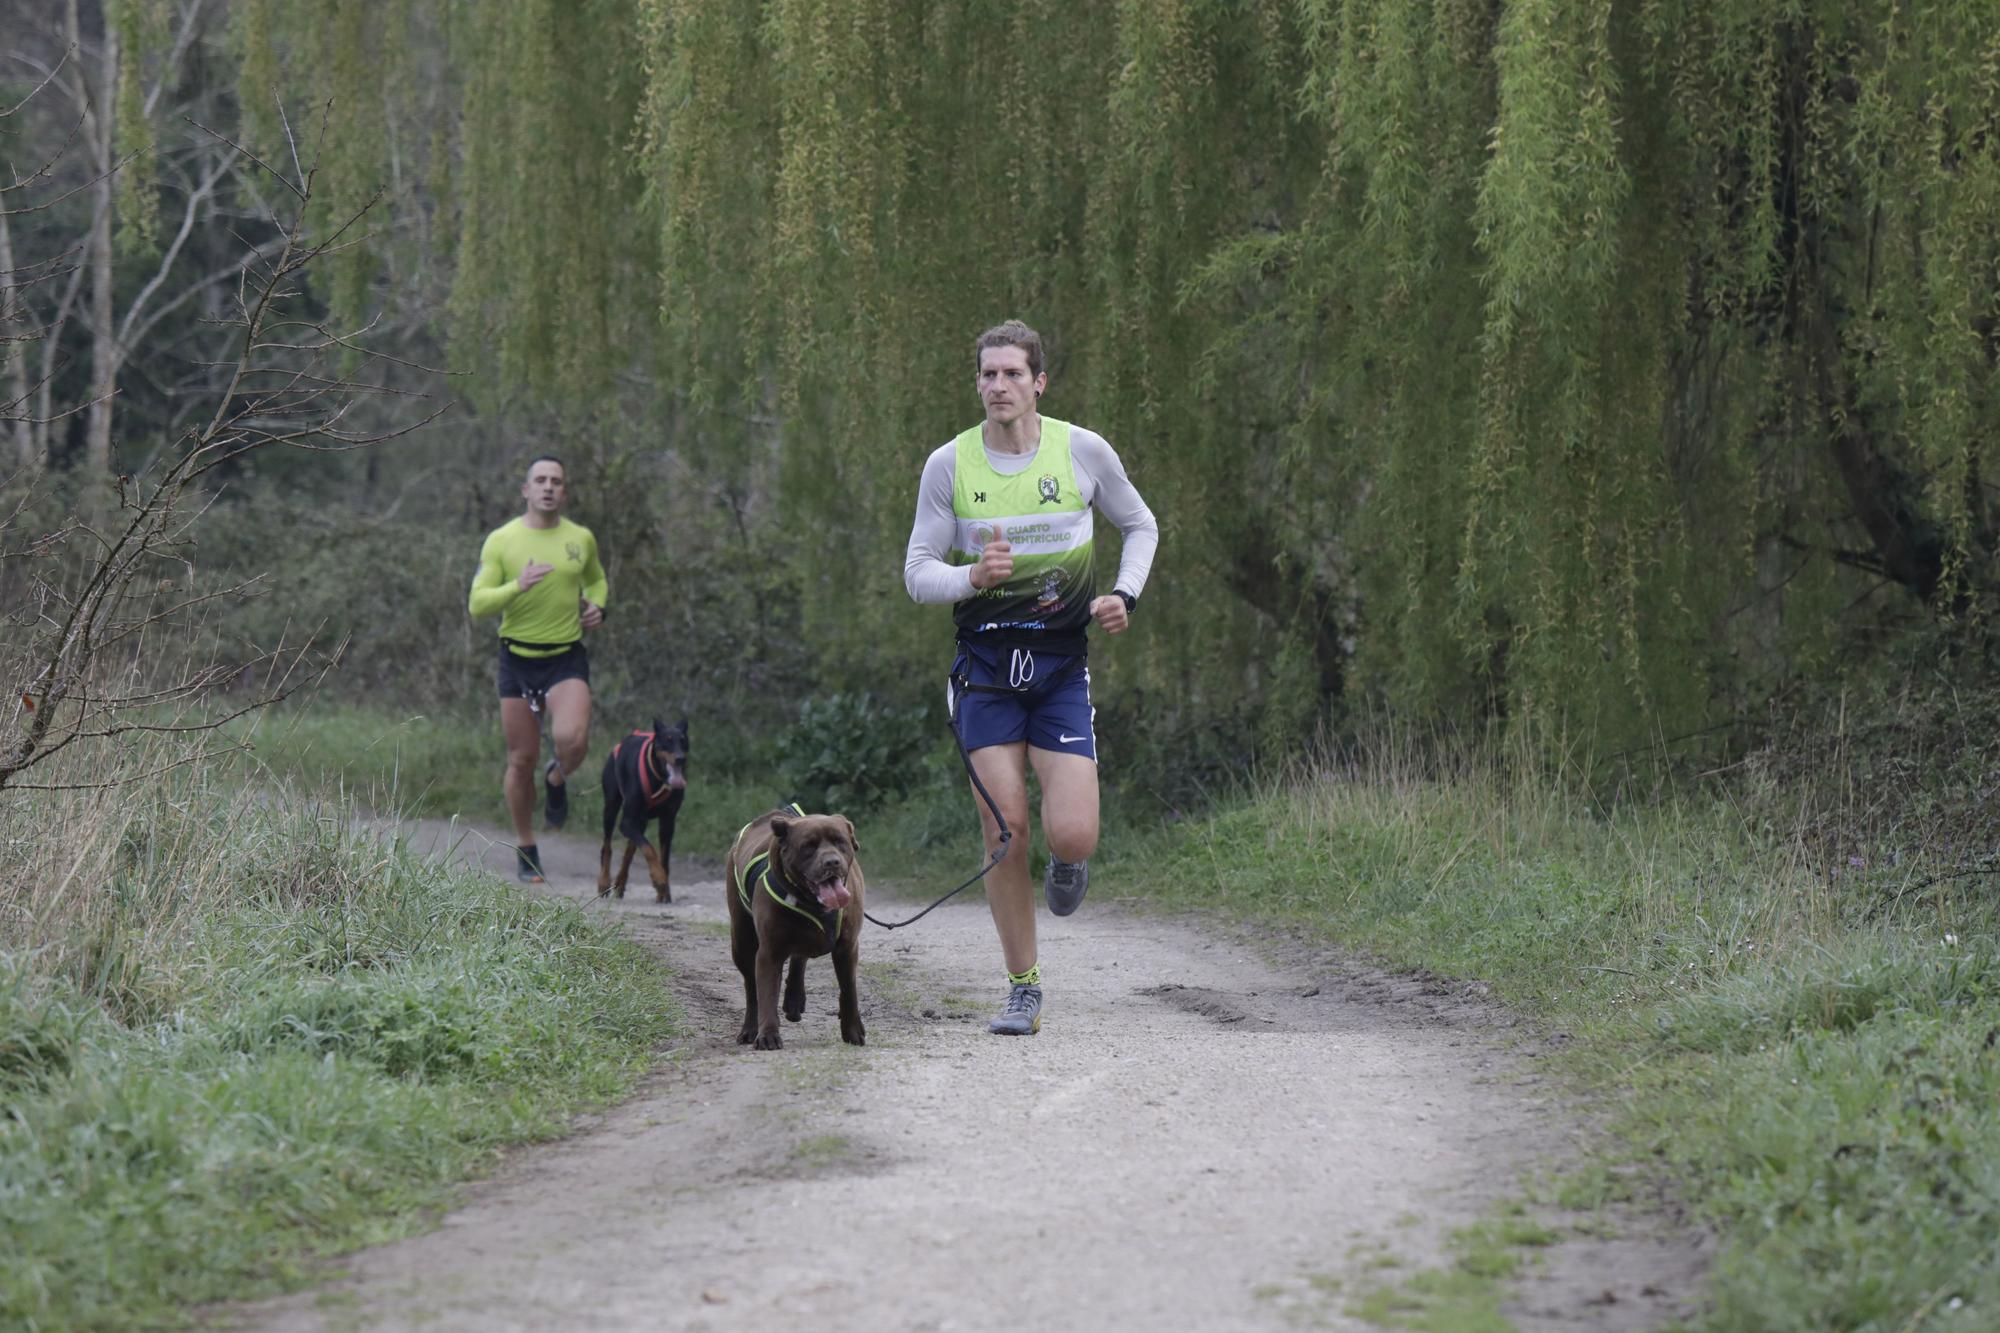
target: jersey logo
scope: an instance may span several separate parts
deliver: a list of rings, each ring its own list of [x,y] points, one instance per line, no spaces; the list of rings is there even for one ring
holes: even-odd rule
[[[1062,579],[1060,569],[1051,569],[1043,577],[1037,605],[1039,610],[1049,612],[1059,605]]]
[[[1058,502],[1060,493],[1058,480],[1054,475],[1046,474],[1039,478],[1038,485],[1041,503]]]
[[[582,559],[582,552],[579,544],[575,542],[565,542],[565,552],[569,560],[573,563],[581,564]]]
[[[975,491],[973,497],[974,503],[981,504],[987,503],[987,493],[983,491]]]

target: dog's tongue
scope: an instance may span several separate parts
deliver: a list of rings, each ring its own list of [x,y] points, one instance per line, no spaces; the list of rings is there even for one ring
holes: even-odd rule
[[[828,910],[837,910],[843,908],[851,901],[851,895],[843,877],[835,877],[814,886],[814,890],[822,906]]]

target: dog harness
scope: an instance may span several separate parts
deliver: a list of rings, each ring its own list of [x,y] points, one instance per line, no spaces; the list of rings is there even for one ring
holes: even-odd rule
[[[781,906],[814,922],[823,930],[830,945],[838,937],[844,914],[844,908],[830,911],[811,898],[802,905],[773,884],[771,848],[764,850],[738,868],[737,892],[742,906],[747,912],[753,907],[754,884]],[[806,813],[795,801],[782,807],[783,811],[804,818]],[[738,834],[739,841],[751,825],[747,823]],[[785,880],[787,889],[793,887]]]
[[[663,785],[655,791],[651,761],[654,745],[654,733],[647,730],[635,730],[628,738],[613,747],[612,756],[615,761],[624,745],[634,739],[640,740],[640,750],[637,761],[642,796],[648,811],[655,810],[666,802],[672,794],[672,788]]]

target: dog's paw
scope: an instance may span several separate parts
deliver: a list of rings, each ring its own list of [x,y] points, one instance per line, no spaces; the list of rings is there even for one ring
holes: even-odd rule
[[[670,887],[663,885],[655,886],[656,896],[656,901],[661,904],[670,904],[672,901]]]
[[[756,1033],[754,1027],[746,1026],[739,1031],[736,1039],[738,1044],[749,1044],[755,1039]]]
[[[775,1028],[766,1032],[760,1031],[756,1036],[753,1047],[758,1050],[773,1050],[782,1049],[783,1045],[782,1037]]]
[[[851,1024],[842,1023],[842,1039],[848,1044],[859,1046],[865,1045],[865,1029],[861,1021],[857,1020]]]
[[[783,1009],[784,1018],[790,1022],[796,1023],[802,1020],[804,1010],[803,1005],[796,1009],[788,1006]]]

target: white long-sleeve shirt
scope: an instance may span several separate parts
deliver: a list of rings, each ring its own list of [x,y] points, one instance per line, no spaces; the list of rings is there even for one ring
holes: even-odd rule
[[[1159,543],[1158,522],[1128,477],[1120,459],[1107,441],[1091,430],[1070,425],[1071,461],[1079,491],[1086,505],[1101,513],[1119,529],[1123,540],[1117,575],[1111,587],[1138,597],[1143,590]],[[906,552],[905,587],[915,602],[927,604],[954,604],[973,594],[970,565],[951,565],[946,558],[957,530],[954,504],[956,441],[947,441],[928,457],[921,478],[913,527]],[[1040,449],[1024,454],[1001,453],[986,447],[987,462],[1001,475],[1014,475],[1031,468]]]

